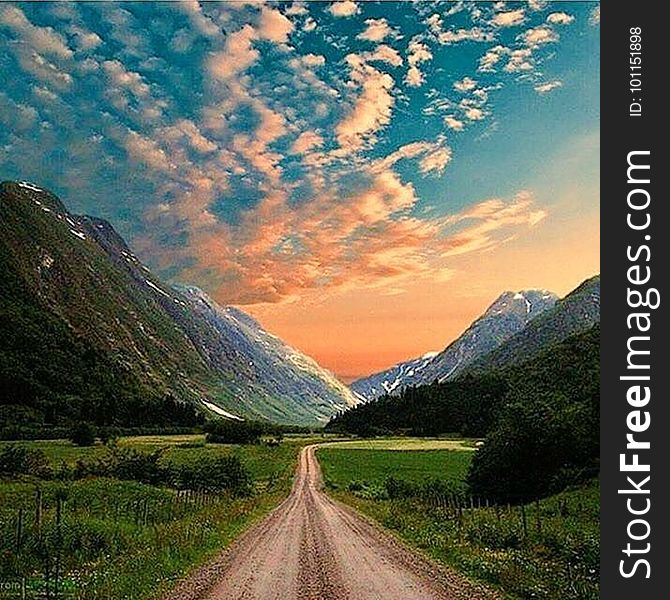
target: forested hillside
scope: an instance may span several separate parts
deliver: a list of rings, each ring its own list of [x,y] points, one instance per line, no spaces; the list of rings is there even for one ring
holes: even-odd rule
[[[521,500],[551,492],[596,472],[599,450],[599,391],[600,379],[599,356],[600,328],[598,324],[549,348],[530,360],[501,370],[474,375],[466,375],[454,381],[408,389],[399,397],[386,396],[342,413],[330,420],[327,430],[367,435],[402,433],[417,435],[436,435],[450,433],[487,438],[476,454],[469,480],[473,493],[497,499]]]

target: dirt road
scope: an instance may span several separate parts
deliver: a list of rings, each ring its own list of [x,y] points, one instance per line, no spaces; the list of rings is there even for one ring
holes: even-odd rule
[[[307,446],[302,451],[294,485],[290,496],[265,519],[253,527],[226,550],[217,560],[198,570],[189,578],[180,583],[164,600],[445,600],[474,600],[486,598],[498,598],[495,594],[466,581],[455,573],[439,567],[413,553],[393,538],[346,506],[334,501],[321,491],[321,473],[315,454],[315,446]]]

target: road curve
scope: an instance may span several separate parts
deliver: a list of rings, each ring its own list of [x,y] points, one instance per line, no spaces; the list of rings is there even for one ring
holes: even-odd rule
[[[293,488],[288,498],[263,520],[251,528],[213,562],[197,570],[165,596],[164,600],[449,600],[471,600],[498,598],[495,593],[469,582],[451,571],[438,566],[412,552],[392,537],[348,507],[329,498],[321,489],[321,472],[315,456],[315,446],[307,446],[302,450]]]

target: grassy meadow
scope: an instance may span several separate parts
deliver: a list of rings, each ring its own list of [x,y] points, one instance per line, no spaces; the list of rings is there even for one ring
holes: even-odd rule
[[[244,493],[200,491],[92,475],[66,479],[53,475],[46,479],[28,475],[0,476],[0,580],[7,582],[0,592],[0,597],[60,597],[113,600],[157,597],[193,566],[201,563],[218,552],[240,533],[278,504],[289,492],[298,453],[305,444],[316,440],[307,436],[288,437],[278,446],[263,444],[236,446],[205,443],[204,436],[188,435],[120,438],[116,446],[122,449],[132,448],[144,455],[160,450],[160,467],[179,473],[217,458],[238,457],[250,484]],[[13,445],[41,451],[53,473],[76,469],[78,464],[103,460],[110,450],[99,444],[89,447],[76,447],[68,441],[50,441],[18,442]],[[1,443],[0,451],[9,444]]]
[[[396,441],[385,439],[328,445],[317,450],[328,493],[375,520],[415,548],[469,576],[498,588],[505,598],[512,600],[544,599],[593,600],[599,597],[599,488],[596,482],[524,506],[492,505],[485,500],[468,496],[465,478],[473,453],[463,441],[454,440],[460,449],[456,449],[444,440],[416,440],[409,438],[392,450]],[[441,450],[434,447],[439,441],[445,444]]]

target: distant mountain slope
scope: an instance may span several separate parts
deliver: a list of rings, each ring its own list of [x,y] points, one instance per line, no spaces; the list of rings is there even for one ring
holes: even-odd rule
[[[341,409],[355,405],[359,402],[351,390],[313,360],[286,344],[279,338],[267,332],[251,317],[237,308],[219,306],[202,291],[194,287],[179,288],[194,313],[211,326],[216,336],[208,341],[202,340],[202,347],[208,351],[208,362],[219,371],[230,371],[231,356],[237,366],[234,384],[245,405],[245,412],[260,413],[260,403],[262,398],[262,415],[280,422],[290,422],[299,417],[302,422],[316,419],[323,422]]]
[[[355,392],[369,400],[388,394],[397,395],[405,387],[429,384],[435,381],[442,382],[453,378],[480,357],[487,354],[524,328],[528,322],[553,306],[557,299],[556,295],[543,290],[528,290],[520,292],[505,292],[456,340],[439,353],[432,353],[410,361],[399,364],[385,371],[355,381],[351,386]]]
[[[210,305],[215,313],[236,315],[237,329],[231,317],[224,327],[201,307],[201,297],[190,290],[177,291],[160,281],[137,259],[109,223],[96,218],[71,215],[57,197],[28,182],[7,182],[0,184],[0,321],[3,344],[0,353],[0,423],[59,423],[82,419],[129,426],[178,422],[191,423],[198,419],[192,407],[221,414],[263,417],[285,423],[302,424],[323,422],[333,413],[357,402],[352,393],[309,359],[277,342],[272,346],[263,339],[260,327],[242,312]],[[264,368],[249,365],[254,360]]]
[[[524,329],[513,336],[498,348],[473,363],[470,370],[482,371],[493,368],[500,368],[522,362],[551,346],[557,344],[572,335],[584,331],[600,321],[600,276],[598,275],[583,282],[574,290],[562,299],[552,308],[531,321]]]
[[[600,326],[596,324],[585,330],[570,336],[557,344],[545,348],[536,355],[520,363],[497,370],[465,375],[443,383],[437,383],[406,389],[400,396],[385,396],[357,406],[334,417],[326,428],[332,431],[363,435],[390,433],[421,435],[435,435],[458,432],[465,436],[484,437],[498,421],[501,412],[509,403],[522,401],[534,406],[540,399],[547,404],[547,411],[537,411],[537,419],[551,422],[547,415],[562,410],[558,406],[577,402],[588,404],[591,416],[589,421],[576,421],[571,425],[574,430],[587,428],[596,441],[598,436],[599,358]]]

